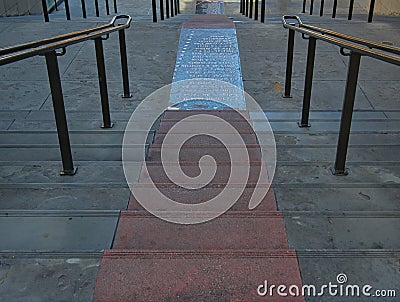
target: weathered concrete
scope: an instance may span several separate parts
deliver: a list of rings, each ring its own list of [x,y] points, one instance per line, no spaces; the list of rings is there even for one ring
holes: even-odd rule
[[[292,0],[284,7],[285,1],[269,1],[266,24],[257,23],[238,14],[238,1],[226,3],[226,13],[235,21],[245,90],[255,98],[266,112],[276,135],[278,151],[278,166],[274,186],[279,209],[284,213],[290,248],[297,248],[303,283],[316,285],[335,281],[338,273],[345,272],[351,283],[369,283],[376,288],[385,289],[396,288],[399,294],[399,254],[388,252],[400,249],[398,208],[400,175],[398,149],[400,111],[398,99],[399,79],[398,68],[366,58],[362,59],[349,154],[350,176],[343,178],[333,177],[328,169],[333,165],[347,69],[347,58],[341,56],[337,47],[318,42],[310,130],[297,127],[303,92],[307,42],[296,36],[293,90],[293,99],[281,98],[284,79],[287,33],[279,21],[282,13],[300,13],[302,1]],[[181,23],[190,16],[183,15],[155,24],[151,23],[150,1],[119,1],[120,12],[134,15],[133,27],[127,31],[129,73],[133,99],[121,99],[119,95],[122,90],[117,38],[114,34],[104,43],[111,112],[115,125],[113,129],[100,129],[101,115],[93,41],[69,47],[65,56],[59,59],[73,151],[80,170],[74,177],[59,177],[60,162],[47,77],[43,58],[39,57],[0,68],[0,135],[1,161],[0,208],[4,213],[17,210],[20,216],[1,218],[1,223],[19,237],[15,227],[25,228],[40,237],[40,245],[27,241],[9,248],[61,249],[56,243],[66,240],[66,234],[52,230],[58,239],[41,237],[50,220],[46,211],[59,209],[67,216],[78,210],[85,234],[99,230],[98,225],[89,225],[93,218],[84,210],[104,211],[125,209],[130,198],[120,162],[120,148],[125,124],[137,104],[150,93],[172,81]],[[8,301],[89,301],[92,294],[100,257],[85,252],[80,255],[64,254],[49,259],[33,250],[33,257],[18,256],[19,251],[12,251],[15,260],[0,258],[0,295]],[[51,15],[52,22],[45,24],[39,16],[0,19],[1,47],[93,26],[108,21],[111,17],[81,19],[79,9],[73,11],[73,22],[65,22],[64,10]],[[380,42],[385,41],[400,47],[399,19],[377,16],[372,24],[366,23],[366,9],[356,3],[354,21],[347,21],[343,6],[336,21],[329,17],[330,2],[327,1],[326,17],[302,15],[302,19],[313,24]],[[186,14],[194,14],[194,1],[181,1],[181,10]],[[33,210],[35,218],[20,217],[25,210]],[[338,298],[324,297],[308,301],[334,301]],[[100,251],[105,245],[93,244],[87,248]],[[76,247],[80,247],[79,240],[71,235]],[[317,13],[319,1],[315,1]]]

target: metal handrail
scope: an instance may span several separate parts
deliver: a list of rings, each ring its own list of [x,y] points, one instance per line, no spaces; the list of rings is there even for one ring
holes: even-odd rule
[[[296,31],[308,36],[334,44],[342,48],[357,52],[363,55],[368,56],[397,65],[400,65],[400,57],[391,54],[400,55],[400,48],[370,41],[354,37],[322,28],[304,24],[298,16],[290,15],[286,15],[282,17],[283,26],[288,29]],[[286,21],[289,19],[298,21],[298,26],[295,24],[291,24]],[[389,55],[372,49],[376,49],[390,53]],[[361,47],[363,46],[369,46],[367,47]]]
[[[110,33],[124,29],[129,28],[132,18],[127,15],[120,15],[112,18],[110,22],[104,25],[89,29],[66,34],[47,39],[40,40],[0,49],[0,66],[4,65],[38,55],[42,55],[47,52],[54,50],[66,48],[68,46],[89,40],[95,39],[95,38],[110,34]],[[124,24],[115,25],[115,21],[120,19],[128,19]]]
[[[177,16],[181,13],[180,10],[180,0],[165,0],[165,15],[164,12],[164,0],[159,0],[159,6],[160,20],[165,20],[165,18],[169,19],[171,17]],[[154,22],[158,22],[157,11],[157,1],[155,0],[151,0],[152,10],[152,21]]]
[[[250,18],[254,18],[254,20],[258,20],[259,18],[259,0],[254,0],[254,6],[253,4],[253,0],[240,0],[239,7],[239,12],[243,15]],[[265,22],[266,4],[266,0],[261,0],[260,17],[260,22],[264,23]],[[254,17],[253,14],[253,10],[254,12]]]
[[[375,5],[375,0],[371,0],[370,2],[368,16],[368,21],[370,24],[373,20]],[[351,0],[349,1],[348,20],[352,20],[355,0]],[[336,18],[337,13],[338,1],[339,0],[334,0],[333,5],[332,14],[332,18]],[[324,0],[320,0],[320,10],[319,15],[322,17],[324,14],[325,1]],[[313,15],[314,7],[314,0],[311,0],[310,7],[310,15]],[[307,0],[303,0],[302,9],[302,13],[306,13],[306,6]]]
[[[45,56],[48,76],[51,92],[62,161],[62,166],[61,175],[74,175],[77,169],[73,164],[70,142],[61,83],[58,61],[57,57],[65,54],[68,46],[90,40],[94,40],[95,44],[96,57],[103,121],[102,128],[110,128],[113,126],[110,115],[104,55],[102,41],[107,40],[110,34],[116,31],[119,33],[119,38],[123,87],[122,98],[128,98],[132,97],[129,88],[129,84],[125,33],[125,29],[129,28],[132,18],[128,15],[120,15],[115,17],[108,23],[97,27],[70,33],[46,39],[40,40],[0,49],[0,66],[23,60],[35,56]],[[116,24],[117,20],[125,19],[126,21],[121,24]]]
[[[49,11],[47,7],[47,1],[45,0],[41,0],[42,8],[45,22],[49,22]],[[69,4],[68,0],[64,0],[66,18],[67,20],[71,20],[71,16],[70,11]],[[82,17],[86,19],[87,17],[86,4],[85,0],[81,0]],[[96,17],[99,17],[100,15],[99,5],[98,0],[94,0],[95,9]],[[110,11],[109,0],[105,0],[105,4],[106,12],[107,15],[110,15]],[[117,0],[113,0],[114,12],[116,15],[117,13]],[[57,10],[57,1],[55,0],[55,10]]]
[[[310,25],[304,24],[298,16],[291,15],[282,17],[283,27],[289,29],[286,74],[284,97],[288,98],[291,97],[291,85],[292,75],[295,32],[300,32],[303,38],[309,40],[303,102],[301,121],[298,123],[300,127],[310,127],[309,118],[312,84],[317,40],[321,40],[340,47],[340,54],[350,57],[347,78],[346,87],[341,118],[339,137],[337,148],[335,165],[331,170],[334,175],[347,175],[349,170],[345,168],[353,110],[359,73],[360,63],[362,56],[368,56],[395,65],[400,66],[400,48],[393,46],[366,40],[330,30]],[[289,20],[297,21],[297,23],[288,23]]]

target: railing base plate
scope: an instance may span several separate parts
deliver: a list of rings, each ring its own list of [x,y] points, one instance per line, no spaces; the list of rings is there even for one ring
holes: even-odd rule
[[[310,123],[306,124],[302,124],[301,122],[297,122],[298,127],[303,128],[310,128],[311,126],[311,124]]]
[[[114,123],[109,124],[111,125],[106,125],[102,124],[101,127],[101,128],[105,129],[109,128],[113,128],[114,124]]]
[[[350,170],[347,168],[344,170],[337,170],[333,167],[331,167],[330,170],[333,175],[338,176],[346,176],[350,174]]]
[[[125,94],[121,94],[121,97],[124,98],[131,98],[134,96],[130,93],[126,95]]]
[[[71,176],[75,175],[78,169],[78,167],[74,167],[73,170],[67,170],[61,169],[60,171],[60,175],[63,176]]]

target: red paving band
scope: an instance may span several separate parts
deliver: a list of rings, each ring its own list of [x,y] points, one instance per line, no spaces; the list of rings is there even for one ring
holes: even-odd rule
[[[253,187],[252,174],[259,172],[253,166],[246,187],[240,198],[232,208],[217,218],[202,224],[189,225],[173,224],[160,219],[149,213],[131,196],[127,210],[121,213],[112,249],[104,252],[95,287],[93,301],[275,301],[304,301],[304,297],[280,296],[275,292],[273,296],[263,297],[258,294],[257,288],[267,280],[268,284],[297,285],[300,289],[302,284],[296,252],[289,248],[283,215],[277,209],[276,201],[272,187],[258,207],[253,210],[248,210],[248,201]],[[175,123],[196,111],[174,111],[166,111],[160,122],[160,127],[156,132],[153,144],[149,147],[147,164],[150,168],[153,181],[162,192],[172,198],[184,202],[200,202],[204,199],[217,194],[224,181],[223,172],[215,177],[212,183],[199,190],[184,190],[170,183],[162,171],[159,154],[160,146],[168,129]],[[183,156],[187,159],[184,170],[188,175],[196,173],[198,166],[196,159],[202,154],[211,152],[218,162],[218,169],[223,168],[223,164],[227,159],[222,147],[214,144],[211,138],[201,137],[195,144],[195,148],[186,147]],[[197,15],[183,24],[183,28],[234,28],[233,22],[223,15]],[[247,147],[251,156],[256,167],[258,159],[256,138],[245,123],[237,122],[236,128],[243,137]],[[228,111],[208,111],[223,118],[227,121],[233,121],[232,112]],[[141,175],[136,186],[145,187],[145,176]]]

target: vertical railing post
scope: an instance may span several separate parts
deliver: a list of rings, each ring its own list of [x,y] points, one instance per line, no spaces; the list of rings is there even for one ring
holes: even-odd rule
[[[345,95],[343,105],[340,127],[336,156],[335,165],[331,170],[334,175],[348,175],[348,171],[345,167],[346,159],[347,155],[350,132],[355,98],[358,79],[361,58],[361,54],[352,51],[350,54],[350,61],[348,70]]]
[[[66,15],[67,20],[71,20],[70,11],[69,5],[69,1],[68,0],[64,0],[65,9]]]
[[[165,7],[166,13],[166,18],[170,18],[169,11],[169,0],[166,0],[166,9]],[[151,1],[156,1],[154,0],[153,0]]]
[[[47,8],[47,4],[46,0],[42,0],[41,2],[42,4],[42,8],[45,22],[49,22],[49,17]]]
[[[61,175],[74,175],[76,172],[76,168],[74,168],[73,163],[66,116],[61,83],[59,71],[58,62],[56,51],[53,50],[45,54],[46,63],[52,98],[54,112],[61,155],[62,161],[62,168],[60,172]]]
[[[253,14],[253,0],[249,0],[250,4],[249,2],[249,18],[252,18]]]
[[[354,0],[350,0],[349,9],[348,16],[348,20],[352,20],[354,5]]]
[[[302,11],[302,13],[306,13],[306,0],[303,0]]]
[[[177,0],[174,0],[175,10],[174,9],[175,15],[176,17],[178,13],[178,9]]]
[[[265,1],[267,0],[261,0],[261,15],[260,20],[263,24],[265,21],[265,13],[266,7],[266,3]]]
[[[117,0],[114,0],[113,3],[114,9],[114,13],[117,14],[118,13],[117,8]]]
[[[152,0],[152,12],[153,22],[157,22],[157,15],[156,4],[156,0]],[[168,16],[168,11],[167,13],[167,18]],[[169,1],[167,0],[166,0],[167,2]]]
[[[321,0],[320,5],[320,16],[322,17],[324,14],[324,0]]]
[[[244,0],[246,1],[245,16],[248,17],[249,15],[249,0]]]
[[[122,71],[123,87],[123,93],[122,97],[125,98],[131,98],[132,94],[130,93],[129,84],[128,68],[127,59],[126,43],[125,34],[125,30],[123,30],[125,29],[119,30],[119,40],[120,46],[121,66]]]
[[[96,17],[99,17],[99,7],[98,0],[95,0],[95,9]]]
[[[111,128],[113,125],[111,121],[110,115],[107,85],[106,74],[104,56],[102,41],[102,37],[94,38],[95,42],[96,60],[97,62],[98,76],[100,91],[101,102],[103,118],[103,123],[102,128]]]
[[[375,0],[371,0],[370,5],[368,18],[368,22],[371,23],[373,21],[374,11],[375,4]]]
[[[254,20],[258,20],[258,16],[259,12],[258,13],[259,0],[255,0],[254,7]]]
[[[332,14],[332,18],[336,18],[337,9],[338,1],[339,0],[334,0]]]
[[[242,8],[242,12],[241,10],[242,15],[245,15],[245,0],[242,0],[241,2]]]
[[[160,1],[159,3],[160,7],[160,19],[163,20],[164,20],[164,4],[163,2],[165,1],[161,0]]]
[[[85,0],[81,0],[82,16],[83,18],[87,18],[86,9],[86,5]]]
[[[307,61],[306,74],[304,91],[303,102],[302,114],[301,121],[298,123],[299,127],[310,127],[309,121],[309,117],[311,97],[312,86],[314,67],[315,60],[316,42],[316,38],[310,37],[309,38],[308,53],[307,57]]]
[[[107,0],[105,0],[106,12],[107,15],[110,15],[109,1]]]
[[[170,14],[171,18],[174,17],[174,3],[173,5],[174,0],[170,0]]]
[[[177,2],[178,14],[182,13],[180,11],[180,0],[177,0]]]
[[[289,28],[288,43],[287,57],[286,74],[285,85],[284,98],[290,98],[291,96],[291,89],[293,62],[294,45],[295,37],[295,31]]]
[[[314,4],[314,0],[311,0],[310,7],[310,15],[313,15]]]

